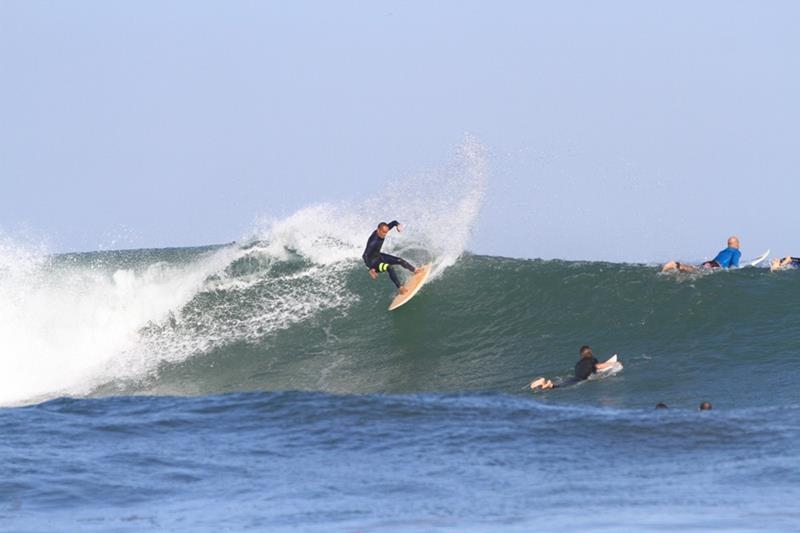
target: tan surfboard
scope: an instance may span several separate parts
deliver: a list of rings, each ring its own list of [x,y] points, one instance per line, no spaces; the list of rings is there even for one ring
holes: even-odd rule
[[[420,267],[419,271],[406,281],[403,287],[409,290],[404,294],[398,293],[392,301],[388,308],[389,312],[401,306],[410,300],[420,289],[427,279],[431,269],[431,264],[427,264]]]

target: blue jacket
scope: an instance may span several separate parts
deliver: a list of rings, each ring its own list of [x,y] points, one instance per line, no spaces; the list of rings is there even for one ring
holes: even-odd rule
[[[741,252],[737,249],[732,247],[729,247],[724,250],[720,251],[714,259],[720,266],[724,268],[735,267],[739,267],[739,260],[741,256]]]

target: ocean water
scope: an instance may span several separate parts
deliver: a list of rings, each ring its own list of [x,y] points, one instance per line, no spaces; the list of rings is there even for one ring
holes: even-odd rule
[[[789,531],[798,529],[800,485],[800,398],[796,392],[800,279],[796,273],[754,268],[696,276],[662,275],[655,266],[510,259],[465,254],[437,274],[412,302],[392,313],[385,312],[393,290],[387,278],[372,282],[354,257],[324,263],[258,242],[206,248],[93,253],[42,257],[4,276],[0,429],[0,529],[5,531],[278,530],[660,530]],[[618,375],[534,394],[525,387],[534,376],[568,377],[581,344],[591,344],[600,358],[617,352],[625,367]],[[412,241],[402,252],[417,262],[431,259]],[[698,412],[700,401],[712,401],[714,410]]]
[[[417,205],[391,206],[406,231],[391,234],[384,248],[418,263],[433,262],[433,278],[409,304],[390,314],[386,310],[394,289],[386,276],[372,282],[359,259],[374,219],[364,217],[370,206],[315,205],[269,224],[253,238],[222,246],[52,255],[6,240],[0,247],[0,531],[271,531],[275,530],[644,531],[796,531],[800,529],[800,396],[797,392],[800,309],[800,273],[753,268],[696,275],[662,275],[655,265],[530,260],[473,255],[463,251],[482,196],[482,170],[473,163],[465,184],[447,180]],[[526,387],[537,376],[568,378],[582,344],[590,344],[600,359],[617,352],[625,368],[616,375],[535,394]],[[712,411],[697,411],[701,401],[712,401]]]

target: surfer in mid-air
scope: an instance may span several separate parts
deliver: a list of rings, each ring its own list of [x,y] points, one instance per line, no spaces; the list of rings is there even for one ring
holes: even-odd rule
[[[532,390],[543,389],[550,389],[574,384],[587,379],[593,374],[599,370],[604,370],[617,364],[616,358],[606,362],[601,363],[594,357],[591,347],[585,345],[580,348],[580,359],[576,364],[574,370],[574,377],[560,384],[554,384],[553,381],[542,377],[537,378],[531,382],[530,387]]]
[[[727,242],[727,248],[719,252],[714,259],[702,263],[701,267],[706,268],[723,268],[738,267],[741,254],[739,250],[739,239],[735,236],[730,236]],[[671,261],[663,266],[661,271],[664,272],[675,270],[682,272],[692,272],[696,270],[696,266],[675,261]]]
[[[398,257],[387,254],[381,252],[385,237],[392,228],[396,228],[398,232],[402,232],[402,226],[395,220],[389,223],[383,222],[379,223],[376,230],[371,234],[367,242],[362,258],[365,264],[369,270],[369,274],[373,280],[378,278],[378,272],[388,272],[390,278],[397,287],[400,293],[403,294],[408,290],[402,286],[393,265],[399,265],[414,273],[418,272],[418,269],[403,259]]]

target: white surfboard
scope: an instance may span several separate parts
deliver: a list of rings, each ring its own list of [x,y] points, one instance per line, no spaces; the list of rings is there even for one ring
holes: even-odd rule
[[[608,367],[603,369],[599,369],[593,374],[588,379],[595,379],[605,377],[616,374],[623,369],[623,365],[619,360],[618,362],[617,354],[615,354],[605,361],[605,363],[614,363]]]
[[[420,267],[419,271],[406,281],[403,287],[409,290],[404,294],[398,293],[392,301],[388,308],[389,312],[407,303],[421,288],[427,279],[431,269],[431,264],[427,264]]]
[[[749,262],[749,266],[756,266],[762,262],[766,259],[770,252],[769,248],[767,251],[766,251],[761,255],[754,259]]]

